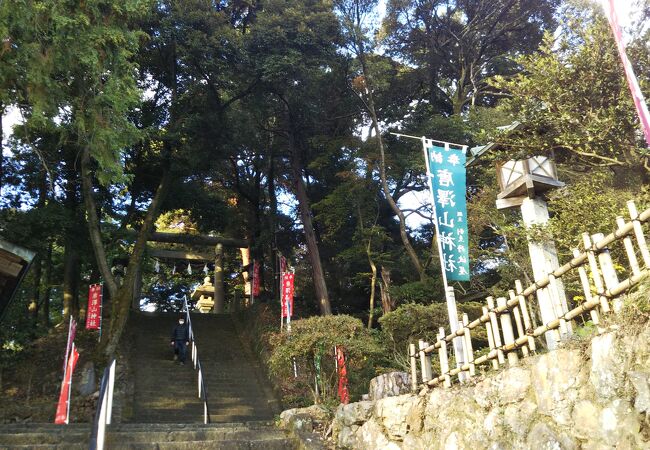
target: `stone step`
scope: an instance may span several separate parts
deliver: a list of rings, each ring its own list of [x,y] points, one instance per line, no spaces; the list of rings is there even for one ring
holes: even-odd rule
[[[285,438],[277,438],[279,439],[255,440],[250,441],[228,440],[216,442],[208,441],[161,442],[151,443],[126,443],[122,442],[109,447],[115,450],[150,450],[153,448],[159,450],[211,450],[215,449],[226,450],[290,450],[298,448],[297,444],[290,440]]]
[[[130,423],[113,424],[109,426],[111,432],[122,433],[129,433],[145,431],[150,431],[154,432],[163,431],[173,432],[178,431],[199,430],[197,431],[208,430],[243,431],[265,430],[274,427],[274,421],[263,420],[261,421],[247,421],[213,424],[173,424],[163,423],[159,424],[155,423],[148,424]]]
[[[286,439],[286,435],[281,430],[270,428],[258,430],[219,428],[211,428],[167,431],[147,431],[115,432],[109,429],[107,443],[124,442],[142,443],[149,442],[156,442],[195,441],[214,441],[235,440],[246,441],[272,439]]]
[[[0,450],[18,450],[22,449],[37,450],[88,450],[88,442],[84,442],[82,443],[75,443],[53,444],[19,444],[17,445],[5,446],[0,443]]]
[[[12,445],[44,444],[81,443],[87,442],[90,437],[90,431],[82,433],[72,432],[66,433],[42,431],[25,431],[23,432],[4,433],[0,434],[0,447],[7,445]]]

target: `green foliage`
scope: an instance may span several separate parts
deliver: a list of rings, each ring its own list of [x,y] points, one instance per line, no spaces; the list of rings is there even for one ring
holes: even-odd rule
[[[448,314],[446,303],[437,303],[426,305],[411,303],[407,303],[390,312],[385,314],[379,319],[382,329],[392,346],[396,359],[405,361],[409,343],[416,343],[420,339],[432,343],[436,341],[441,327],[445,328],[446,334],[450,334]],[[457,303],[459,314],[467,313],[471,321],[481,316],[481,310],[482,304],[473,302]],[[487,341],[487,335],[484,327],[480,327],[471,333],[475,351],[486,345]]]
[[[122,179],[123,169],[120,159],[121,151],[139,136],[128,115],[140,102],[140,94],[136,82],[136,68],[133,59],[138,49],[141,33],[132,29],[133,21],[147,12],[152,2],[148,0],[111,1],[107,0],[88,2],[82,4],[45,0],[28,3],[12,1],[4,2],[0,14],[0,23],[10,22],[6,32],[14,45],[11,51],[25,63],[23,71],[4,74],[8,78],[2,84],[11,85],[15,90],[15,102],[31,106],[26,115],[28,126],[37,130],[56,118],[68,125],[62,138],[76,143],[81,148],[89,148],[93,157],[99,164],[98,178],[103,184]],[[22,19],[15,23],[14,18]]]
[[[611,30],[605,18],[598,12],[573,12],[568,10],[563,24],[564,30],[557,37],[547,33],[538,53],[519,57],[518,62],[524,71],[511,78],[497,76],[491,82],[494,87],[508,92],[508,97],[501,105],[524,125],[523,131],[496,138],[515,154],[527,154],[532,150],[536,153],[553,150],[560,163],[570,164],[574,171],[586,167],[610,167],[620,173],[627,168],[637,171],[647,164],[648,157],[642,137],[638,132],[638,120]],[[637,72],[642,86],[646,84],[647,72]]]
[[[279,378],[293,378],[293,361],[296,360],[299,378],[292,381],[308,391],[313,388],[313,382],[316,371],[314,365],[315,357],[321,356],[321,375],[322,383],[319,387],[321,397],[326,400],[336,398],[337,382],[333,351],[335,345],[343,346],[346,351],[348,374],[352,399],[358,399],[367,389],[369,380],[376,375],[375,368],[383,363],[383,350],[374,335],[366,329],[360,320],[346,315],[333,315],[292,321],[292,333],[274,333],[269,340],[273,348],[269,355],[268,362],[272,374]]]
[[[392,286],[390,290],[391,295],[395,300],[397,305],[402,304],[414,303],[425,304],[436,303],[444,300],[444,290],[440,276],[433,278],[429,278],[423,281],[408,282],[398,286]]]

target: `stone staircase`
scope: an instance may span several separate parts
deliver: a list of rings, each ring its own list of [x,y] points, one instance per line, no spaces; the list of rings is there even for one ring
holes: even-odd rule
[[[191,365],[189,356],[185,366],[179,366],[173,359],[173,349],[170,345],[170,335],[179,314],[145,313],[134,313],[129,320],[129,329],[127,333],[133,340],[130,365],[133,378],[133,413],[131,418],[122,418],[131,422],[144,423],[203,423],[203,403],[198,397],[196,374]]]
[[[122,416],[123,423],[113,424],[107,428],[106,449],[157,449],[292,450],[302,446],[299,441],[273,425],[274,416],[279,413],[279,404],[264,379],[260,365],[240,339],[229,315],[192,315],[199,354],[203,365],[206,388],[208,395],[211,424],[203,425],[203,403],[198,397],[196,372],[192,367],[190,355],[184,367],[174,362],[169,336],[179,314],[163,313],[134,313],[129,322],[127,333],[131,348],[131,372],[133,388],[133,404],[121,410],[131,412],[128,417]],[[0,449],[88,449],[91,428],[89,424],[72,424],[65,426],[50,424],[14,424],[0,426]]]
[[[264,423],[198,424],[119,424],[110,427],[104,449],[127,450],[149,449],[172,450],[209,449],[238,450],[290,450],[298,447],[282,430],[274,428]],[[0,425],[0,449],[53,449],[68,450],[87,449],[90,436],[90,426],[86,424],[73,424],[66,426],[50,424],[32,424],[28,425]]]
[[[280,413],[280,406],[263,374],[261,366],[240,339],[230,316],[225,314],[221,315],[199,314],[191,316],[196,336],[199,354],[204,371],[211,422],[218,423],[273,420],[274,416]]]
[[[211,423],[245,422],[273,420],[275,414],[279,414],[279,404],[264,379],[260,365],[241,341],[229,315],[191,314],[200,359],[203,368]],[[129,324],[134,336],[135,350],[131,364],[134,375],[134,392],[133,417],[128,420],[135,423],[203,423],[203,406],[198,396],[196,371],[192,368],[189,355],[186,366],[180,366],[172,360],[173,354],[169,341],[169,337],[178,315],[174,314],[137,313]]]

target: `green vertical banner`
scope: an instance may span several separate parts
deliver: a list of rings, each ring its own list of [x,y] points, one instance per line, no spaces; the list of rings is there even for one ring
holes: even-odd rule
[[[466,173],[465,164],[466,160],[465,149],[452,149],[447,145],[441,146],[431,145],[430,141],[425,141],[425,150],[432,194],[436,214],[438,237],[442,254],[442,263],[447,279],[453,281],[470,281],[469,265],[466,196]]]

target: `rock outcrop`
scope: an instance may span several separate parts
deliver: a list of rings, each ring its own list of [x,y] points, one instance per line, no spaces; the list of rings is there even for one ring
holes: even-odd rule
[[[650,324],[637,332],[629,334],[620,329],[594,337],[588,346],[584,343],[567,343],[560,349],[520,361],[519,365],[448,389],[440,387],[415,394],[392,396],[339,406],[334,419],[333,434],[338,448],[347,449],[473,449],[566,449],[650,449],[650,427],[647,422],[650,409]]]

